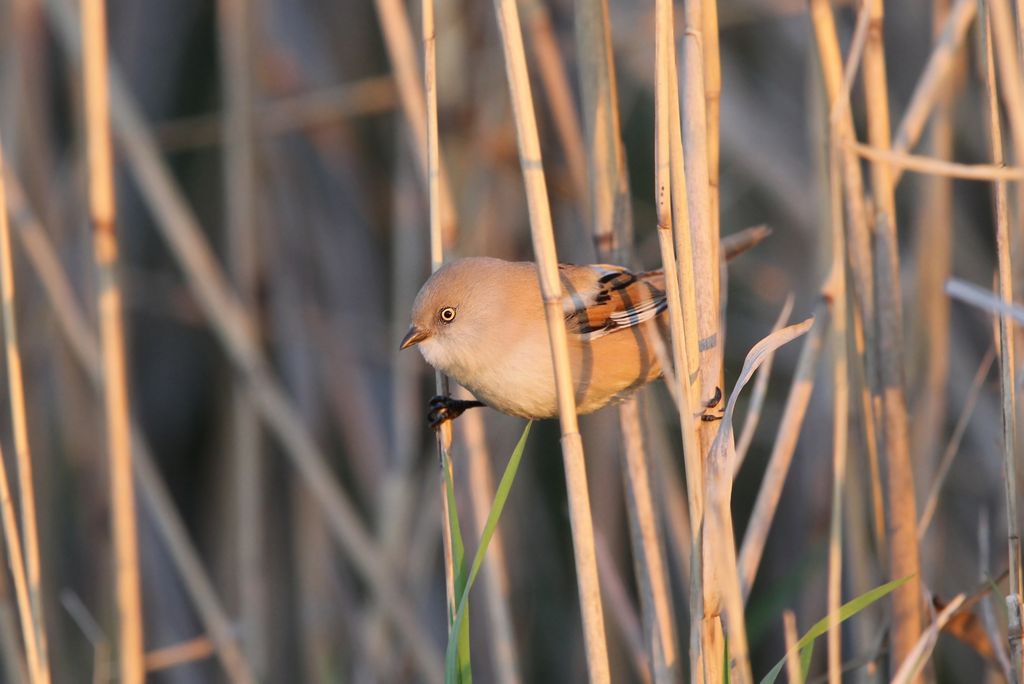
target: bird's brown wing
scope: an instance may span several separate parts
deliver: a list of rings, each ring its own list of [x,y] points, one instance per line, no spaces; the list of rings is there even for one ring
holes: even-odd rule
[[[637,274],[619,266],[600,264],[591,266],[564,266],[561,272],[564,292],[563,307],[566,313],[567,331],[584,341],[590,341],[617,331],[635,326],[654,318],[667,309],[667,301],[664,290],[664,277],[661,270]]]

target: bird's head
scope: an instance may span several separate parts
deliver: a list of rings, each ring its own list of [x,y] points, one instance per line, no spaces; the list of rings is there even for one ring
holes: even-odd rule
[[[501,290],[500,273],[502,262],[494,259],[475,257],[459,259],[441,268],[428,279],[420,290],[413,305],[410,328],[401,343],[401,350],[418,344],[425,359],[434,367],[451,374],[479,346],[491,325],[500,319],[501,304],[497,299]]]

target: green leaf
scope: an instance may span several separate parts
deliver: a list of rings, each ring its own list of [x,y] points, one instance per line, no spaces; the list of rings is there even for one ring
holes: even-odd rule
[[[518,470],[532,422],[531,420],[526,426],[511,456],[500,481],[466,582],[459,596],[458,606],[451,633],[459,634],[466,619],[469,592],[476,579],[485,554],[496,528]],[[445,684],[458,684],[461,678],[471,677],[471,673],[463,668],[467,663],[456,662],[456,641],[449,638],[445,660]]]
[[[870,590],[841,606],[839,610],[838,622],[841,623],[890,593],[910,580],[913,575],[909,575]],[[806,664],[801,663],[806,677],[806,672],[809,667],[814,640],[828,631],[830,617],[826,616],[809,629],[793,648],[801,652],[802,658],[806,658]],[[761,681],[761,684],[774,684],[786,661],[784,656]]]
[[[460,527],[451,470],[447,463],[443,467],[445,482],[445,495],[447,506],[452,552],[452,571],[454,583],[454,594],[457,598],[463,595],[467,577],[466,572],[465,550]],[[459,680],[461,684],[470,684],[472,679],[469,637],[469,623],[467,618],[460,623],[458,631],[457,648],[458,671],[461,675]],[[454,627],[455,615],[450,612],[449,617],[449,626]]]

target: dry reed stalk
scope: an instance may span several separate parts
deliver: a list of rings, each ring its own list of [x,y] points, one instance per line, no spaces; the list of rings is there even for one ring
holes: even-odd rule
[[[684,590],[687,603],[692,551],[690,521],[686,496],[683,485],[682,476],[673,457],[674,449],[671,445],[669,435],[663,430],[664,418],[657,402],[649,401],[646,405],[644,425],[645,434],[651,446],[655,470],[656,496],[662,507],[661,516],[667,540],[667,549],[675,560],[678,583]],[[672,367],[672,361],[666,352],[663,367]],[[666,384],[675,380],[666,378]]]
[[[159,156],[151,131],[146,127],[136,104],[123,87],[115,62],[109,64],[113,122],[125,151],[127,163],[138,181],[141,193],[153,211],[157,225],[182,268],[190,288],[233,364],[246,376],[260,416],[282,444],[287,455],[323,509],[333,533],[353,565],[392,620],[403,640],[407,643],[418,667],[429,682],[443,679],[440,659],[419,625],[415,611],[397,586],[391,568],[328,466],[327,458],[303,423],[300,414],[270,370],[251,335],[245,311],[217,263],[197,221],[165,163]],[[64,0],[48,0],[47,5],[58,39],[73,60],[79,59],[79,38],[73,10]]]
[[[134,484],[132,475],[127,380],[121,298],[117,275],[118,247],[115,225],[115,202],[107,72],[106,0],[88,0],[82,4],[83,67],[89,183],[89,201],[93,230],[94,259],[99,276],[98,307],[100,318],[100,342],[103,361],[105,423],[110,472],[112,532],[114,543],[119,639],[120,678],[123,684],[140,684],[144,680],[142,607]]]
[[[251,14],[248,0],[219,0],[217,5],[223,106],[222,133],[224,144],[224,186],[226,190],[226,209],[228,269],[241,298],[255,319],[254,303],[258,281],[255,203],[255,158],[253,136]],[[264,477],[259,420],[242,377],[236,376],[231,390],[229,419],[231,439],[230,455],[236,486],[235,524],[237,544],[237,582],[243,647],[257,678],[264,679],[267,671],[266,657],[268,638],[263,526],[262,522]]]
[[[736,556],[731,510],[731,500],[733,464],[735,458],[733,420],[738,396],[766,357],[779,347],[806,333],[814,324],[813,318],[777,331],[762,339],[750,349],[724,409],[719,430],[707,456],[706,467],[706,497],[705,538],[716,542],[705,546],[705,560],[712,572],[717,575],[721,621],[727,633],[728,660],[725,664],[729,681],[750,682],[752,678],[745,624],[743,594]]]
[[[8,559],[14,581],[28,668],[32,682],[47,684],[50,680],[48,660],[45,656],[45,632],[41,602],[42,596],[37,555],[34,579],[31,574],[33,567],[31,563],[26,563],[22,543],[22,534],[34,533],[36,551],[38,555],[38,539],[34,516],[34,497],[31,526],[26,516],[25,504],[23,498],[23,525],[20,533],[13,507],[10,488],[4,463],[0,459],[0,502]],[[13,273],[10,252],[9,224],[4,167],[4,150],[0,144],[0,270],[0,286],[2,290],[5,346],[8,360],[9,389],[16,436],[19,430],[17,418],[19,413],[24,421],[23,391],[21,384],[20,363],[14,329]],[[22,463],[19,456],[19,487],[28,486],[27,496],[32,497],[32,484],[24,482],[25,475],[31,475],[31,469],[26,473],[23,469],[31,465]],[[27,434],[22,434],[25,441],[22,447],[27,449]],[[22,421],[21,430],[26,427]]]
[[[586,0],[575,3],[575,22],[583,117],[590,182],[589,211],[597,254],[604,259],[606,254],[614,263],[621,262],[625,256],[622,250],[629,246],[624,237],[624,227],[632,221],[626,214],[628,199],[621,196],[620,189],[625,185],[626,167],[622,148],[619,106],[607,4],[607,0]]]
[[[234,624],[221,604],[206,570],[156,466],[153,455],[138,426],[132,424],[133,463],[138,486],[174,563],[180,573],[205,629],[217,646],[219,658],[232,681],[246,684],[255,680],[248,665],[237,644]],[[77,363],[81,366],[97,392],[102,392],[103,376],[98,341],[76,299],[49,238],[29,207],[20,184],[13,175],[8,174],[6,180],[14,215],[18,217],[15,223],[17,236],[32,268],[41,282],[48,303],[54,310],[59,328]]]
[[[870,482],[875,540],[881,550],[885,545],[884,506],[878,458],[877,428],[878,420],[873,401],[877,362],[874,347],[866,342],[874,338],[874,286],[870,231],[867,223],[861,163],[852,150],[846,150],[843,156],[843,184],[845,200],[853,305],[852,313],[856,376],[861,379],[859,393],[864,442],[871,478]],[[810,13],[829,106],[829,135],[837,126],[842,139],[856,140],[856,136],[849,99],[855,73],[860,61],[867,36],[869,9],[866,3],[862,4],[845,66],[842,60],[832,7],[828,0],[811,0]]]
[[[987,592],[980,600],[979,610],[986,634],[993,649],[997,662],[1006,682],[1014,682],[1014,676],[994,613],[991,600],[991,592]],[[979,581],[986,585],[992,581],[989,565],[990,561],[990,538],[988,510],[983,507],[979,512],[978,531]]]
[[[998,335],[1002,420],[1002,450],[1004,469],[1004,492],[1006,501],[1009,579],[1006,600],[1010,657],[1017,682],[1024,678],[1024,647],[1022,643],[1021,548],[1017,502],[1016,431],[1016,399],[1014,327],[1005,313],[998,317]],[[990,13],[996,3],[990,1],[983,4],[983,11],[979,18],[982,28],[987,114],[992,160],[997,165],[1003,162],[1003,141],[999,109],[999,100],[993,44],[994,24],[1001,18]],[[994,215],[996,223],[996,240],[999,297],[1004,304],[1013,302],[1007,187],[1002,181],[994,183]]]
[[[910,460],[904,382],[902,312],[894,187],[891,169],[887,164],[875,162],[871,165],[872,187],[878,210],[875,222],[877,347],[883,454],[887,474],[890,581],[911,575],[912,579],[893,592],[892,667],[903,661],[916,643],[921,632],[920,603],[920,569],[917,544],[914,482]],[[866,4],[870,9],[870,23],[863,64],[869,144],[881,149],[891,149],[887,78],[883,39],[884,8],[881,0],[867,0]]]
[[[338,85],[315,89],[296,95],[283,96],[258,104],[253,103],[252,123],[256,136],[269,137],[300,130],[312,130],[348,119],[382,113],[394,109],[398,103],[395,81],[390,75],[369,77]],[[223,126],[224,113],[217,112],[179,118],[155,124],[154,132],[164,152],[178,152],[220,145],[225,141]]]
[[[145,654],[145,666],[147,672],[155,672],[183,665],[210,657],[214,652],[214,648],[210,639],[205,636],[199,636],[183,642],[153,650]]]
[[[828,149],[832,253],[831,273],[826,296],[830,299],[832,308],[833,404],[833,478],[828,557],[827,602],[829,619],[827,641],[828,676],[830,684],[840,684],[842,663],[839,611],[842,603],[842,550],[843,492],[846,485],[846,469],[848,442],[849,386],[847,351],[847,281],[846,232],[843,219],[842,164],[842,151],[836,138],[841,128],[834,124],[830,129],[830,144]]]
[[[702,7],[702,47],[705,106],[707,130],[708,193],[709,215],[712,222],[712,234],[713,262],[718,264],[719,258],[720,214],[720,131],[721,69],[719,41],[719,29],[717,0],[706,0]]]
[[[814,324],[809,332],[802,348],[767,467],[753,507],[749,523],[741,545],[737,565],[739,573],[744,601],[748,601],[761,559],[769,530],[779,501],[812,392],[819,359],[830,323],[830,307],[824,299],[817,305],[813,314]]]
[[[964,603],[966,598],[965,594],[960,594],[950,600],[929,626],[912,646],[905,659],[899,663],[899,666],[892,678],[892,684],[907,684],[918,679],[920,671],[930,656],[942,629],[959,610]]]
[[[943,431],[946,413],[950,334],[950,302],[942,291],[945,280],[949,277],[952,266],[953,217],[953,187],[950,180],[933,176],[927,179],[924,208],[915,226],[916,306],[912,309],[911,348],[924,349],[922,379],[911,384],[918,386],[911,428],[912,460],[918,467],[918,479],[933,472],[938,464],[939,438]],[[940,159],[950,159],[953,155],[954,130],[953,125],[953,103],[962,68],[952,68],[950,76],[940,89],[931,125],[930,142],[931,154]],[[932,22],[933,40],[938,46],[944,38],[942,31],[950,10],[950,0],[933,0]],[[939,548],[932,545],[927,565],[934,561]],[[952,55],[958,66],[962,67],[959,50]],[[918,524],[918,540],[924,537]]]
[[[50,682],[50,675],[40,563],[39,545],[32,460],[29,440],[23,378],[16,323],[14,275],[9,226],[3,183],[4,171],[3,148],[0,144],[0,216],[0,294],[2,310],[4,344],[8,378],[8,389],[18,474],[22,529],[29,593],[33,616],[33,625],[37,633],[38,657],[36,681]]]
[[[548,327],[555,373],[567,490],[588,670],[591,682],[606,683],[610,678],[603,614],[595,555],[593,524],[581,440],[578,427],[564,316],[561,305],[561,292],[551,215],[543,169],[542,158],[516,0],[495,0],[516,127],[520,159],[528,203],[531,231],[540,285]]]
[[[773,352],[759,368],[740,434],[736,444],[733,474],[734,478],[739,471],[745,458],[760,419],[774,360]],[[776,332],[786,325],[792,312],[794,297],[790,294],[772,328],[772,332]]]
[[[680,283],[689,284],[691,296],[693,292],[693,259],[676,256],[675,243],[681,242],[686,256],[690,254],[690,234],[677,227],[673,236],[673,215],[688,215],[689,207],[676,204],[687,197],[681,143],[676,151],[673,136],[680,138],[678,122],[678,99],[675,95],[673,20],[672,4],[667,0],[659,0],[656,5],[656,101],[655,198],[657,210],[659,243],[667,291],[673,364],[675,371],[677,408],[684,454],[690,527],[690,640],[689,649],[691,682],[703,682],[704,672],[703,643],[704,585],[701,543],[704,510],[703,505],[704,486],[702,459],[693,406],[700,387],[694,381],[696,367],[691,366],[688,350],[691,345],[696,353],[696,319],[690,328],[685,327],[683,316],[684,308]]]
[[[954,460],[959,451],[959,447],[975,407],[980,396],[984,381],[988,374],[995,359],[994,348],[990,348],[980,364],[966,395],[963,408],[938,465],[935,470],[934,478],[917,524],[919,542],[923,540],[929,528],[935,512],[942,487]]]
[[[690,235],[692,243],[693,274],[700,353],[700,398],[711,399],[720,383],[722,342],[719,337],[720,284],[718,254],[718,235],[713,232],[717,224],[711,215],[710,197],[708,124],[706,109],[703,46],[704,0],[694,0],[685,4],[685,30],[683,44],[685,70],[682,109],[682,139],[686,152],[684,160]],[[706,452],[718,428],[711,423],[703,423],[699,429],[702,452]]]
[[[429,192],[430,179],[426,174],[428,167],[428,147],[427,114],[424,100],[421,95],[425,90],[417,74],[415,44],[405,4],[397,0],[374,0],[380,21],[385,45],[394,73],[400,104],[413,135],[413,153],[419,161],[418,167],[424,171],[423,181]],[[439,208],[445,245],[454,245],[457,233],[457,225],[455,205],[450,193],[447,175],[439,156],[438,164],[439,174]]]
[[[717,98],[721,83],[707,83],[705,69],[716,75],[718,64],[705,65],[705,40],[712,40],[717,48],[717,35],[708,39],[704,30],[714,18],[702,0],[692,0],[684,5],[685,30],[683,42],[685,76],[682,109],[682,140],[687,149],[684,160],[693,266],[693,285],[696,298],[697,340],[700,351],[700,401],[709,400],[721,386],[723,344],[719,319],[722,300],[721,293],[717,207],[713,197],[711,170],[712,156],[718,157],[710,148],[717,145],[718,120],[708,125],[707,95]],[[726,544],[732,546],[734,540],[695,536],[700,542],[702,558],[703,621],[701,632],[700,656],[703,661],[704,681],[714,682],[724,678],[721,660],[715,654],[723,651],[725,646],[720,615],[724,599],[717,572],[710,559],[718,557]],[[711,422],[701,422],[697,429],[702,455],[707,454],[719,428]],[[705,477],[702,482],[706,506],[712,505],[707,492],[709,481]],[[730,487],[720,490],[726,496]]]
[[[632,545],[644,624],[644,631],[655,682],[659,684],[679,681],[680,673],[674,619],[672,613],[672,600],[662,542],[662,538],[656,516],[647,453],[645,449],[637,399],[633,398],[621,405],[619,413],[625,454],[623,464]]]
[[[701,403],[700,366],[699,329],[697,320],[696,281],[694,273],[693,242],[689,210],[685,157],[682,141],[682,128],[673,20],[667,29],[670,52],[668,56],[669,108],[669,146],[673,236],[683,321],[683,330],[687,331],[683,342],[690,372],[688,380],[684,386],[689,389],[691,407]],[[703,500],[702,484],[703,478],[699,469],[693,472],[694,484],[688,486],[694,491],[691,495]],[[698,418],[691,413],[690,421],[695,431],[698,427]],[[691,475],[688,469],[688,483]]]
[[[444,264],[444,238],[442,234],[436,72],[436,35],[433,0],[422,0],[422,37],[424,53],[424,80],[426,108],[426,149],[424,174],[427,180],[430,240],[431,271],[436,273]],[[456,591],[452,531],[449,521],[452,514],[451,503],[448,499],[446,481],[454,481],[453,466],[449,456],[452,439],[452,426],[450,421],[446,421],[435,432],[438,458],[441,469],[439,483],[442,494],[442,540],[443,544],[448,625],[450,630],[454,622],[459,600]],[[436,394],[447,397],[450,393],[448,379],[440,371],[435,371]]]
[[[423,417],[420,390],[422,367],[419,359],[396,350],[392,359],[390,428],[392,436],[390,454],[392,459],[383,475],[380,494],[376,503],[377,520],[376,531],[386,557],[398,561],[407,551],[408,536],[419,501],[416,497],[416,459],[421,455],[420,438]],[[419,285],[424,239],[422,207],[416,185],[418,172],[405,156],[405,163],[398,164],[392,193],[394,213],[390,271],[392,275],[391,328],[392,339],[401,339],[408,327],[408,313]],[[397,664],[392,656],[390,638],[382,611],[376,609],[367,615],[364,624],[366,659],[376,675],[384,679],[394,679]],[[431,529],[428,538],[436,541],[436,529]],[[425,506],[420,510],[432,510]]]
[[[789,609],[783,610],[783,630],[785,642],[786,654],[786,669],[788,681],[792,684],[803,684],[799,655],[796,648],[798,641],[795,613]]]
[[[930,157],[900,153],[853,141],[848,141],[843,144],[862,157],[873,162],[883,163],[894,169],[902,169],[935,176],[981,181],[1024,181],[1024,167],[989,164],[963,164]]]
[[[491,629],[490,645],[494,670],[494,680],[500,684],[515,684],[521,681],[517,648],[509,601],[509,583],[507,569],[507,560],[501,530],[495,530],[487,550],[487,555],[481,569],[485,601]],[[480,412],[470,411],[462,417],[460,434],[466,455],[466,463],[470,500],[477,538],[481,537],[493,500],[490,493],[495,491],[495,481],[490,454],[487,448],[483,417]],[[469,393],[464,391],[462,398],[469,399]]]
[[[606,540],[598,529],[595,533],[596,551],[602,594],[609,607],[610,623],[617,628],[629,654],[629,661],[638,679],[644,684],[651,684],[652,678],[648,652],[645,648],[643,633],[634,603],[616,566]]]
[[[1010,132],[1009,140],[1017,166],[1024,166],[1024,61],[1018,61],[1018,55],[1024,56],[1024,47],[1020,41],[1024,41],[1024,34],[1014,35],[1013,13],[1007,0],[991,0],[988,7],[992,17],[993,46],[996,57],[999,86],[1003,95],[1001,99],[1005,110]],[[1014,225],[1024,224],[1024,183],[1016,183],[1017,202],[1019,213]],[[1018,28],[1024,25],[1024,20],[1018,15]],[[1023,9],[1020,0],[1017,1],[1018,10]],[[1014,45],[1019,49],[1015,55]]]
[[[587,195],[587,158],[578,116],[572,96],[573,92],[565,64],[559,51],[558,44],[548,7],[543,0],[530,0],[524,4],[527,29],[533,48],[545,93],[560,142],[563,148],[572,184],[579,201],[584,202]]]
[[[919,78],[893,139],[892,150],[903,154],[913,149],[921,135],[933,109],[947,100],[949,74],[955,65],[955,57],[977,13],[977,0],[957,0],[945,19],[935,41],[935,45],[924,70]],[[902,171],[898,170],[893,173],[894,184],[899,182]]]
[[[591,178],[590,193],[594,241],[599,261],[620,262],[625,256],[626,240],[632,236],[631,221],[622,190],[628,187],[623,156],[608,11],[606,0],[590,0],[576,5],[577,40],[590,159]],[[646,642],[654,679],[659,684],[676,681],[680,677],[675,626],[671,608],[672,601],[662,541],[651,491],[648,456],[644,446],[638,402],[635,396],[619,406],[619,413],[624,449],[623,472],[630,532]]]

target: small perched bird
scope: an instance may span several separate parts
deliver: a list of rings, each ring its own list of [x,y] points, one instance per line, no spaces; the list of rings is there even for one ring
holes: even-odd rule
[[[479,401],[461,401],[439,396],[432,400],[430,420],[433,427],[471,407],[486,405],[508,414],[532,419],[554,417],[558,412],[555,378],[545,313],[535,266],[532,262],[509,262],[484,256],[455,260],[435,272],[420,289],[413,306],[411,327],[401,343],[401,350],[417,344],[427,362],[468,389]],[[616,265],[559,265],[572,374],[578,413],[585,414],[622,399],[661,374],[661,368],[651,343],[657,320],[667,307],[663,271],[635,273]]]

